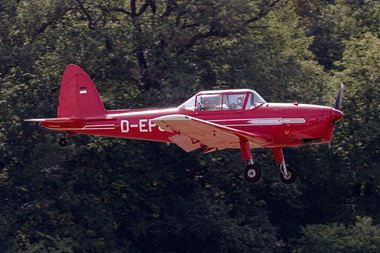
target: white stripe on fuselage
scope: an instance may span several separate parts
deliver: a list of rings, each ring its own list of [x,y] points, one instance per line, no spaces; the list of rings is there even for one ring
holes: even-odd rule
[[[256,119],[235,119],[215,120],[210,120],[211,122],[215,122],[215,123],[223,121],[225,122],[227,121],[230,123],[232,123],[232,121],[245,121],[245,123],[232,124],[226,124],[225,126],[253,126],[268,125],[272,125],[293,124],[302,124],[306,122],[304,118],[258,118]]]
[[[285,124],[302,124],[306,122],[304,118],[259,118],[255,119],[231,119],[209,120],[212,122],[219,124],[225,122],[228,124],[220,124],[229,127],[236,127],[259,126],[275,126]],[[110,130],[115,129],[115,124],[106,124],[102,125],[87,125],[82,128],[66,128],[63,127],[58,130],[72,130],[70,131],[79,130]],[[141,121],[137,124],[132,124],[128,126],[128,132],[130,128],[140,128],[140,132],[152,132],[152,128],[157,125],[150,123],[150,119],[139,120]],[[122,120],[121,124],[127,122],[127,120]],[[159,128],[160,131],[163,131],[163,129]]]

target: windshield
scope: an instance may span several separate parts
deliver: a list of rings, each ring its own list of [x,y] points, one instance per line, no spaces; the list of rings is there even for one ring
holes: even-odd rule
[[[194,111],[195,107],[195,99],[196,95],[195,95],[181,105],[179,106],[185,109]]]
[[[252,109],[262,104],[263,103],[265,103],[265,100],[259,95],[255,92],[254,91],[250,92],[249,96],[245,109],[248,110]]]

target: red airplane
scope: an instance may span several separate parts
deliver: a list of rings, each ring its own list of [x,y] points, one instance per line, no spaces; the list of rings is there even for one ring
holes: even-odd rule
[[[342,119],[343,113],[339,111],[342,99],[343,83],[338,93],[335,108],[325,106],[284,103],[268,103],[255,91],[247,89],[217,90],[199,92],[181,105],[175,108],[151,109],[106,110],[91,79],[82,69],[75,65],[69,65],[64,72],[61,85],[57,118],[35,119],[26,119],[25,121],[39,122],[42,127],[66,133],[66,137],[59,140],[59,145],[63,147],[68,144],[68,138],[77,134],[87,134],[164,142],[176,144],[187,152],[200,148],[205,153],[228,148],[241,149],[243,160],[249,162],[244,171],[244,178],[250,182],[255,182],[261,177],[261,171],[258,165],[253,162],[251,148],[272,148],[275,162],[280,164],[280,179],[287,184],[293,183],[297,176],[296,170],[285,163],[282,148],[287,147],[299,148],[308,145],[330,142],[333,137],[333,130],[335,123]]]

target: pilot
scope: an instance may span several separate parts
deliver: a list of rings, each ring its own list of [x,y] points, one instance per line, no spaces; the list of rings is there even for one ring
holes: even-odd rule
[[[237,102],[236,109],[242,109],[243,104],[243,100],[242,97],[238,97]]]
[[[207,111],[211,109],[210,108],[211,104],[209,100],[205,100],[204,102],[204,106],[203,110]]]

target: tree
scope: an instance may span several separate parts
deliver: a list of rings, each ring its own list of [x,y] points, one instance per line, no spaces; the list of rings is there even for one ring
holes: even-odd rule
[[[377,125],[377,39],[374,33],[361,37],[361,30],[349,29],[343,36],[336,31],[354,22],[347,16],[349,3],[339,2],[341,9],[332,3],[318,11],[317,21],[324,17],[327,24],[307,22],[305,13],[301,15],[294,1],[150,1],[55,1],[10,1],[1,4],[0,87],[0,240],[2,248],[15,250],[115,251],[209,251],[228,252],[283,251],[290,238],[297,237],[302,225],[340,221],[348,224],[356,215],[378,217],[377,170]],[[340,81],[347,85],[341,110],[350,112],[336,127],[333,147],[329,154],[326,146],[311,146],[302,151],[284,150],[286,159],[299,167],[300,176],[293,185],[282,185],[270,151],[254,150],[254,158],[266,175],[255,185],[247,184],[242,177],[243,162],[239,150],[226,150],[205,155],[198,152],[186,153],[174,145],[91,136],[74,136],[65,150],[58,147],[57,142],[63,136],[22,120],[26,118],[55,117],[61,76],[68,63],[78,64],[92,77],[107,109],[176,106],[200,90],[239,88],[254,88],[268,101],[298,102],[333,105]],[[310,35],[317,35],[339,42],[326,54],[320,54]],[[316,55],[334,65],[329,73],[312,58]],[[358,15],[368,21],[364,6],[358,5]],[[377,30],[375,21],[369,25],[371,31]],[[326,28],[312,30],[317,24]],[[371,11],[376,15],[376,4]],[[333,20],[336,13],[340,19]]]
[[[353,38],[349,41],[345,42],[347,48],[342,60],[339,64],[344,70],[337,73],[337,77],[340,77],[346,85],[347,89],[346,96],[348,101],[345,106],[348,113],[345,120],[339,128],[341,133],[345,138],[341,140],[342,151],[340,153],[343,161],[349,161],[345,163],[346,173],[348,172],[351,177],[346,179],[352,183],[352,192],[355,197],[354,203],[358,212],[357,214],[362,216],[367,215],[373,217],[376,221],[379,219],[378,212],[378,206],[375,199],[379,199],[378,190],[378,186],[379,172],[377,168],[379,167],[378,151],[379,129],[379,115],[378,98],[380,94],[378,73],[380,56],[378,53],[380,42],[378,38],[368,33],[357,39]]]
[[[353,225],[346,226],[342,224],[334,223],[323,225],[309,225],[302,229],[302,235],[301,239],[297,240],[295,248],[296,252],[378,252],[380,245],[380,230],[378,226],[372,225],[372,219],[368,217],[358,217],[357,222]]]

